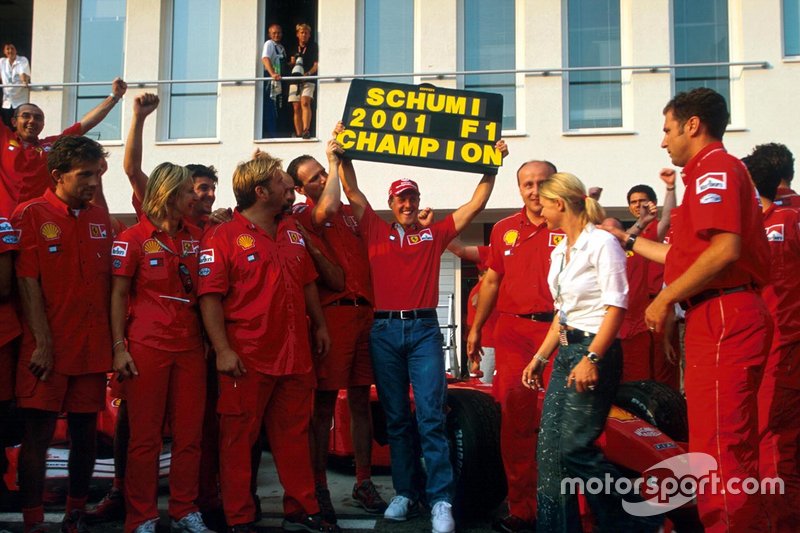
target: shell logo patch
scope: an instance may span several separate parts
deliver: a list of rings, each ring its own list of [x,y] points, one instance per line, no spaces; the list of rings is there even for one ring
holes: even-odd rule
[[[90,238],[95,239],[105,239],[107,236],[107,232],[104,224],[100,224],[90,223],[89,226],[90,234]]]
[[[59,226],[52,222],[46,222],[41,226],[40,231],[45,240],[54,240],[58,239],[61,235],[61,230]]]
[[[624,421],[624,422],[637,420],[637,418],[632,414],[616,406],[612,405],[608,415],[608,417],[620,421]]]
[[[770,242],[784,242],[784,224],[776,224],[765,228],[767,240]]]
[[[503,242],[508,246],[513,246],[516,242],[519,236],[519,232],[516,230],[509,230],[505,232],[502,238]]]
[[[10,139],[12,140],[9,140],[9,150],[13,150],[15,148],[20,146],[19,142],[14,139]]]
[[[242,234],[237,237],[236,244],[243,250],[247,250],[253,248],[255,245],[255,240],[253,236],[248,234]]]
[[[549,246],[551,247],[555,247],[559,245],[561,241],[565,238],[565,234],[555,233],[551,233],[550,235],[549,242]]]
[[[152,239],[147,239],[143,244],[143,251],[147,254],[157,253],[162,251],[161,245],[156,241]]]
[[[305,242],[302,236],[299,232],[291,230],[287,230],[287,234],[291,243],[305,246]]]

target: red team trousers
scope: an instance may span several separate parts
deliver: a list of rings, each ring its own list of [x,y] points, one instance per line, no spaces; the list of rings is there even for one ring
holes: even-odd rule
[[[255,517],[255,508],[250,490],[251,472],[251,449],[258,437],[263,419],[279,478],[285,492],[283,502],[284,514],[288,516],[301,513],[314,514],[320,511],[314,493],[314,479],[311,465],[308,430],[311,415],[314,377],[310,374],[273,376],[251,370],[239,379],[220,374],[218,409],[220,417],[220,482],[223,505],[227,523],[232,526],[252,522]]]
[[[198,509],[194,504],[197,497],[203,413],[206,384],[206,364],[202,347],[190,351],[174,352],[162,351],[129,341],[129,350],[140,375],[127,382],[126,389],[130,426],[130,437],[125,481],[126,513],[125,531],[130,532],[143,522],[157,517],[158,460],[162,445],[164,421],[168,417],[172,434],[172,454],[169,481],[170,488],[169,515],[177,520]]]
[[[718,466],[717,474],[722,483],[715,491],[708,490],[697,496],[700,517],[707,532],[763,531],[766,520],[760,497],[740,490],[738,494],[723,489],[731,478],[759,478],[759,445],[757,396],[772,338],[772,322],[761,298],[752,291],[734,293],[707,300],[687,311],[685,340],[686,362],[685,389],[687,398],[690,433],[689,451],[707,453],[716,459]]]

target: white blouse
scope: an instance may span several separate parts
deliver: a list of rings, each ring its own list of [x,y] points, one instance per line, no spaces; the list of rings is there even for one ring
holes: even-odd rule
[[[567,241],[565,237],[552,252],[548,281],[554,300],[554,306],[559,315],[561,323],[593,334],[598,332],[608,306],[627,308],[628,288],[626,269],[626,255],[616,238],[606,231],[599,229],[594,224],[587,224],[570,250],[570,260],[566,261]]]

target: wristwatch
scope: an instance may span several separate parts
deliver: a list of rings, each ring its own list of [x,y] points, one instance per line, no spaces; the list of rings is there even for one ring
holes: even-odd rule
[[[596,365],[600,360],[600,358],[598,354],[594,352],[590,351],[586,354],[586,357],[591,363]]]

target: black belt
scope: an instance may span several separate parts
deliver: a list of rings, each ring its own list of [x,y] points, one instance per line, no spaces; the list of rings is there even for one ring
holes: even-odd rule
[[[362,297],[358,297],[360,298],[354,299],[342,298],[325,305],[328,306],[353,306],[357,307],[362,306],[367,306],[371,305],[369,301]]]
[[[436,310],[432,308],[425,308],[421,309],[404,310],[390,311],[377,311],[373,314],[375,319],[393,319],[406,320],[419,319],[438,318]]]
[[[685,300],[680,302],[681,308],[686,311],[710,299],[720,297],[729,294],[753,290],[754,288],[752,284],[747,284],[734,287],[719,289],[709,289],[701,292]]]
[[[513,315],[519,318],[535,321],[542,322],[552,322],[554,317],[554,312],[535,312],[528,314],[519,314]]]
[[[589,339],[593,338],[596,334],[574,328],[572,329],[563,328],[560,330],[559,341],[562,346],[566,346],[570,344],[578,344],[584,342],[587,338]]]

